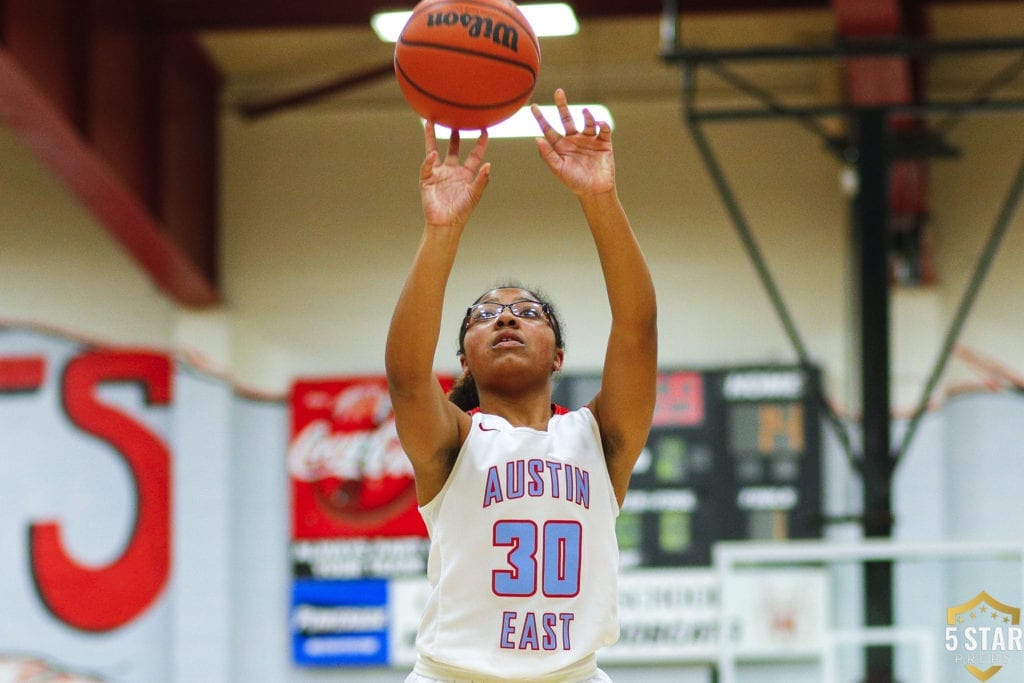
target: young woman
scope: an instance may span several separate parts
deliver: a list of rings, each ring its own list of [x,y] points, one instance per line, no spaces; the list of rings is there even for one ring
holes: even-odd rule
[[[427,572],[433,589],[417,637],[418,660],[408,682],[503,680],[577,682],[610,680],[596,666],[595,651],[618,640],[616,611],[618,554],[614,525],[636,461],[646,442],[654,406],[656,373],[656,302],[650,273],[617,195],[610,127],[584,110],[582,130],[577,128],[561,88],[554,95],[565,134],[555,131],[535,105],[533,112],[543,135],[536,140],[542,159],[558,179],[576,195],[597,248],[612,317],[600,389],[587,406],[571,412],[553,405],[551,376],[563,362],[561,327],[550,303],[527,289],[512,285],[487,291],[468,308],[459,333],[462,372],[451,400],[442,391],[432,370],[446,286],[462,233],[488,182],[491,164],[483,162],[488,139],[484,132],[463,164],[460,160],[458,132],[452,134],[445,157],[439,155],[432,122],[425,128],[426,156],[419,173],[425,225],[421,242],[395,310],[386,345],[386,368],[399,436],[414,467],[417,495],[432,540]]]

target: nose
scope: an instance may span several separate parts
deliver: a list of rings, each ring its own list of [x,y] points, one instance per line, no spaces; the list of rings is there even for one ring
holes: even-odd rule
[[[518,319],[512,313],[510,308],[506,307],[500,313],[496,321],[497,326],[518,326]]]

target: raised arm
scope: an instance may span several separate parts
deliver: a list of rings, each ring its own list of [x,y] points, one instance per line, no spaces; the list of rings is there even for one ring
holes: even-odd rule
[[[388,334],[385,353],[386,372],[400,440],[413,465],[420,504],[428,503],[443,486],[469,420],[468,416],[447,400],[435,376],[433,362],[439,336],[444,294],[463,229],[480,199],[489,179],[490,165],[482,161],[488,138],[484,132],[464,163],[460,165],[458,132],[453,133],[443,161],[438,153],[433,124],[429,122],[425,129],[426,158],[421,166],[419,181],[425,223],[419,247],[395,308]]]
[[[569,111],[565,93],[560,88],[554,96],[565,133],[559,134],[534,106],[534,114],[544,136],[537,141],[541,156],[555,175],[577,196],[595,242],[605,282],[612,318],[600,390],[589,405],[599,424],[610,475],[620,504],[624,499],[634,465],[646,442],[654,409],[657,366],[656,298],[651,275],[616,191],[615,170],[610,128],[606,122],[597,122],[589,111],[584,111],[582,130],[578,130]]]

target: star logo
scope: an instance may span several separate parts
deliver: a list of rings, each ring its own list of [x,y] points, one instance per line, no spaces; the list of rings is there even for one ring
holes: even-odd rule
[[[957,630],[957,626],[966,622],[986,624],[988,620],[981,620],[986,615],[990,616],[996,626],[966,627],[963,634],[965,644],[969,643],[967,650],[979,649],[983,652],[992,651],[1006,651],[1006,635],[1000,624],[1020,626],[1020,608],[1005,604],[997,600],[983,590],[969,601],[947,609],[947,625],[953,628],[947,628],[947,650],[956,649],[955,645],[950,647],[950,637],[955,644],[957,636],[949,633]],[[982,669],[970,661],[963,667],[979,681],[988,681],[1002,669],[1002,665],[992,665]],[[1010,643],[1017,642],[1011,637]],[[965,620],[965,613],[970,619]]]

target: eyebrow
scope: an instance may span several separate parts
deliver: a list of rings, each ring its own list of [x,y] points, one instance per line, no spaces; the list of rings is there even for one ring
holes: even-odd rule
[[[486,303],[492,303],[501,304],[502,302],[495,297],[490,297],[477,301],[474,305]],[[510,303],[529,302],[544,303],[536,299],[533,299],[525,297],[522,297],[509,302]]]
[[[526,294],[519,297],[519,298],[509,302],[510,303],[514,303],[517,301],[538,301],[537,295],[531,292],[527,292]],[[491,295],[484,298],[480,298],[476,303],[502,303],[496,295]]]

